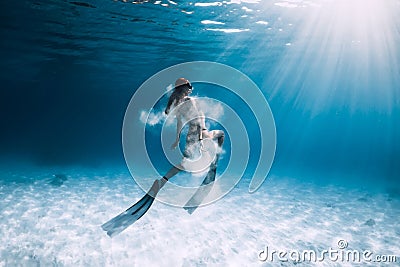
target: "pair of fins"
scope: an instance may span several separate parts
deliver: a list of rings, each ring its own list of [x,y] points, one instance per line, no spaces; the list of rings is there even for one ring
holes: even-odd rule
[[[104,231],[106,231],[108,236],[113,237],[120,233],[141,218],[149,209],[153,203],[156,193],[158,190],[154,192],[153,187],[148,193],[137,202],[125,211],[105,223],[101,226]],[[211,187],[204,187],[207,185],[215,181],[218,156],[212,164],[211,163],[210,169],[207,174],[201,185],[194,194],[191,198],[186,204],[184,208],[191,215],[198,207],[211,190]]]

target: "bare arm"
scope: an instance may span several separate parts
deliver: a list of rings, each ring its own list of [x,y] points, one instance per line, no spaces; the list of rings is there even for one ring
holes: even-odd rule
[[[202,140],[203,138],[203,130],[207,129],[206,128],[205,123],[205,117],[203,111],[200,109],[198,107],[195,100],[193,99],[191,99],[193,106],[196,111],[198,118],[200,127],[199,132],[199,140]]]
[[[179,143],[180,139],[180,135],[182,128],[182,123],[181,118],[178,114],[176,117],[177,121],[177,125],[176,138],[175,142],[172,144],[171,148],[174,149],[176,148]]]
[[[176,140],[180,141],[178,140],[180,140],[180,136],[182,129],[182,121],[180,116],[177,116],[177,125]]]

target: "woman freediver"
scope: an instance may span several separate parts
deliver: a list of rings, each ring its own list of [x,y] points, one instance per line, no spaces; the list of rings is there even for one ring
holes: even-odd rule
[[[196,148],[201,147],[202,140],[207,138],[218,141],[217,142],[220,149],[224,141],[224,132],[221,130],[208,131],[205,125],[205,119],[204,114],[198,107],[194,98],[189,97],[193,90],[192,86],[188,80],[184,78],[180,78],[176,80],[174,90],[170,97],[165,110],[166,115],[170,114],[171,107],[177,120],[177,126],[176,139],[170,148],[174,149],[178,146],[183,125],[187,122],[188,128],[182,162],[178,165],[173,167],[160,179],[154,182],[150,192],[156,195],[169,179],[181,171],[187,169],[185,165],[188,161],[192,160],[196,153]],[[211,164],[210,168],[216,168],[216,163],[220,154],[216,153],[216,158],[213,162],[215,166]]]
[[[209,184],[215,180],[216,170],[217,164],[222,146],[224,141],[224,132],[220,130],[209,131],[205,126],[205,120],[203,112],[199,109],[195,99],[188,96],[192,93],[193,88],[189,81],[183,77],[176,80],[174,90],[169,98],[165,111],[166,115],[174,115],[177,120],[177,124],[176,139],[170,148],[175,149],[179,144],[181,134],[183,125],[188,124],[185,147],[181,163],[173,167],[160,179],[155,180],[152,186],[146,195],[136,203],[129,208],[124,212],[105,223],[101,226],[111,238],[121,232],[139,219],[147,212],[161,188],[168,182],[171,177],[183,170],[187,170],[189,165],[197,151],[202,145],[201,143],[203,139],[209,139],[217,141],[218,145],[218,151],[209,166],[209,170],[202,184],[203,185]],[[194,196],[187,202],[193,206],[185,208],[190,214],[194,211],[199,203],[193,205]]]

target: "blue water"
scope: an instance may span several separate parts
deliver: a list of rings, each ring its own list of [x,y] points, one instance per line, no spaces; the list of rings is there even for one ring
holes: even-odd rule
[[[277,150],[272,172],[282,174],[312,177],[317,180],[351,182],[356,185],[370,184],[384,188],[399,187],[400,138],[400,81],[399,18],[395,16],[399,8],[399,2],[355,1],[347,4],[341,1],[283,2],[269,1],[213,4],[205,6],[188,2],[147,2],[135,4],[118,1],[15,1],[1,3],[1,91],[0,104],[2,119],[0,135],[1,157],[8,162],[32,162],[43,166],[63,165],[124,165],[121,142],[121,130],[124,113],[131,96],[140,85],[152,75],[166,67],[187,61],[206,60],[227,64],[245,73],[259,86],[271,106],[277,129]],[[215,30],[234,29],[243,31],[229,33]],[[223,24],[207,24],[206,20],[216,21]]]
[[[88,265],[151,266],[159,255],[172,266],[215,265],[245,266],[258,263],[256,251],[271,243],[277,248],[327,248],[341,239],[347,240],[353,248],[398,255],[400,179],[400,0],[338,0],[284,1],[254,0],[223,2],[90,0],[84,1],[22,0],[0,2],[0,128],[0,190],[5,197],[0,209],[1,233],[0,265],[26,265],[83,266]],[[252,154],[243,179],[228,196],[190,216],[182,210],[158,203],[136,224],[112,242],[101,230],[100,225],[131,205],[143,193],[131,178],[125,163],[122,145],[122,126],[126,109],[131,98],[142,83],[164,68],[190,61],[208,61],[222,63],[237,69],[254,81],[268,101],[275,120],[277,138],[275,158],[268,179],[254,196],[247,193],[247,187],[258,158]],[[197,84],[193,94],[224,100],[242,116],[251,138],[250,146],[252,153],[259,153],[261,143],[251,110],[237,97],[217,87],[207,92],[208,85]],[[150,157],[161,174],[170,166],[160,154],[160,127],[146,127],[146,141]],[[220,168],[226,168],[232,148],[228,135]],[[167,98],[162,98],[157,105],[162,110]],[[180,227],[165,227],[165,221],[169,222]],[[216,122],[214,128],[225,129]]]

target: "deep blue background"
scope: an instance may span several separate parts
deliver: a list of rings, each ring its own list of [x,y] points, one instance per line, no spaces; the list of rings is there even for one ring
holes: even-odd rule
[[[362,186],[367,184],[394,191],[399,187],[400,167],[400,88],[400,49],[392,45],[400,42],[399,19],[386,18],[390,26],[385,32],[389,36],[383,46],[360,42],[360,48],[353,48],[350,39],[341,38],[340,53],[335,50],[335,42],[326,45],[316,32],[321,25],[307,35],[301,36],[307,23],[308,9],[297,10],[276,6],[272,0],[256,4],[236,4],[213,7],[201,7],[182,2],[166,7],[151,3],[135,4],[111,1],[70,2],[66,1],[1,1],[0,56],[0,112],[1,116],[0,141],[0,154],[3,162],[30,162],[44,166],[74,165],[91,166],[124,165],[121,141],[121,131],[124,112],[134,91],[152,75],[166,67],[187,61],[206,60],[227,64],[242,71],[257,83],[268,100],[275,117],[278,139],[276,155],[272,173],[310,179],[316,182],[334,181]],[[206,28],[227,28],[250,29],[239,33],[226,33],[206,30]],[[199,22],[205,19],[223,21],[225,25],[205,25]],[[260,20],[268,21],[268,26],[253,23]],[[253,8],[253,13],[243,11],[242,6]],[[366,68],[365,55],[369,55]]]

